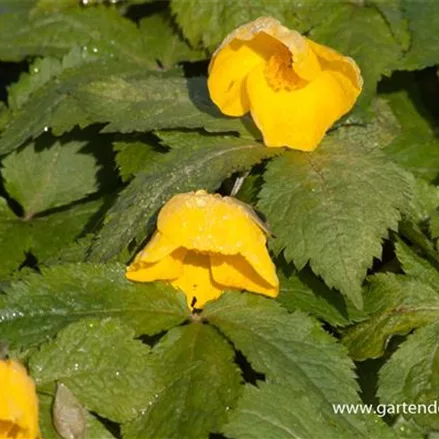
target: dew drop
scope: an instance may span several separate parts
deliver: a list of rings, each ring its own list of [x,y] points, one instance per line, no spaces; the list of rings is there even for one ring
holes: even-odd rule
[[[89,0],[81,0],[81,2],[83,5],[87,5],[89,2]]]
[[[43,129],[44,132],[48,132],[49,131],[49,127],[47,126],[46,125]]]
[[[97,47],[93,47],[92,49],[93,53],[98,53],[98,48]]]
[[[116,376],[120,376],[120,372],[118,371],[116,371],[115,374]]]
[[[35,67],[32,69],[32,73],[36,74],[39,73],[40,69],[39,71],[39,68]]]

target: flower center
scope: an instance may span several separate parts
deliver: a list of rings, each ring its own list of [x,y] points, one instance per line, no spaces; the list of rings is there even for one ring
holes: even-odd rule
[[[275,91],[285,90],[289,91],[301,88],[306,85],[307,82],[298,76],[294,70],[293,65],[293,57],[289,50],[284,46],[276,49],[273,55],[269,59],[265,67],[265,76],[270,87]]]

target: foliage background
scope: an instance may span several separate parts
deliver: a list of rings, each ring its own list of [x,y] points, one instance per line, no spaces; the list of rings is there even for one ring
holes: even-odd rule
[[[431,403],[439,399],[439,284],[437,239],[439,235],[439,151],[438,128],[439,1],[435,0],[187,0],[155,1],[0,0],[0,73],[1,77],[0,136],[0,340],[8,344],[10,355],[26,363],[38,386],[43,438],[265,438],[433,438],[439,429],[439,414],[392,416],[334,414],[333,403]],[[224,118],[209,100],[205,77],[210,54],[230,30],[261,15],[271,15],[312,38],[356,59],[362,70],[366,86],[354,110],[336,125],[313,154],[264,148],[250,118]],[[276,302],[250,293],[229,292],[198,315],[191,315],[181,294],[164,284],[131,284],[124,279],[124,268],[153,230],[158,209],[173,194],[202,188],[228,194],[237,175],[251,171],[237,197],[256,208],[275,233],[270,245],[281,280],[281,293]]]

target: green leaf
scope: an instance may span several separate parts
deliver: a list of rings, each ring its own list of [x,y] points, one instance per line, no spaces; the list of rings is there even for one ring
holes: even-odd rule
[[[182,29],[184,35],[193,46],[197,46],[201,45],[211,50],[215,49],[218,44],[231,32],[236,28],[261,16],[271,16],[282,21],[287,17],[291,17],[292,6],[283,0],[252,0],[251,3],[238,3],[233,0],[212,0],[207,2],[203,0],[172,0],[171,5],[171,9],[176,18],[177,22]]]
[[[435,185],[429,183],[421,178],[416,178],[414,181],[414,195],[411,201],[411,205],[409,213],[410,218],[416,223],[419,223],[426,220],[431,217],[439,206],[439,188]]]
[[[30,96],[51,80],[59,75],[65,70],[76,67],[86,62],[96,60],[96,56],[92,53],[85,51],[78,46],[74,46],[69,53],[68,53],[61,59],[53,57],[39,58],[35,60],[29,68],[29,73],[22,73],[18,82],[15,83],[8,87],[8,105],[13,110],[17,110],[27,102]]]
[[[2,131],[7,124],[9,120],[11,113],[4,102],[2,101],[0,101],[0,131]]]
[[[401,416],[399,416],[396,420],[392,426],[393,429],[396,433],[398,439],[424,439],[425,437],[423,429],[416,424],[414,422],[412,419],[408,419],[408,420]]]
[[[265,383],[259,383],[257,388],[246,384],[243,398],[239,401],[237,410],[231,414],[230,422],[223,431],[228,437],[251,438],[324,438],[381,437],[376,433],[385,427],[360,415],[350,415],[334,414],[333,404],[359,402],[356,383],[352,369],[352,363],[341,346],[335,343],[335,339],[326,334],[315,321],[300,313],[289,314],[273,301],[260,296],[246,293],[225,293],[220,299],[207,305],[201,317],[220,329],[243,354],[256,372],[265,373]]]
[[[383,75],[390,76],[391,71],[397,68],[401,53],[401,48],[393,37],[386,22],[379,12],[373,8],[359,7],[351,3],[344,4],[343,7],[333,8],[331,2],[327,2],[328,16],[316,27],[311,30],[310,37],[317,42],[329,46],[345,55],[352,57],[360,67],[364,82],[363,90],[355,107],[363,111],[367,109],[376,92],[377,83]]]
[[[29,231],[30,240],[28,249],[42,262],[51,257],[56,257],[67,245],[71,245],[74,240],[89,231],[94,229],[98,219],[97,216],[103,204],[102,200],[98,200],[71,207],[67,210],[60,211],[49,215],[35,217],[30,221],[24,223],[22,233],[25,234],[26,224]]]
[[[430,231],[433,238],[438,238],[439,236],[439,211],[435,211],[431,216],[430,227]]]
[[[32,13],[35,14],[43,12],[57,12],[66,8],[70,8],[79,6],[76,0],[37,0],[37,3]],[[90,0],[85,0],[88,1]]]
[[[133,339],[135,332],[132,328],[120,324],[119,319],[87,319],[71,324],[60,332],[55,340],[42,346],[40,350],[32,356],[29,363],[31,373],[39,389],[47,389],[54,392],[56,383],[66,385],[78,400],[88,409],[102,416],[117,422],[123,422],[134,418],[145,408],[153,397],[155,387],[153,370],[150,363],[149,347],[140,341]]]
[[[95,223],[94,217],[103,204],[100,200],[78,205],[66,210],[43,216],[39,216],[26,220],[17,217],[12,212],[4,199],[0,198],[0,253],[9,255],[0,263],[0,278],[7,276],[25,260],[25,254],[30,251],[41,262],[50,257],[55,257],[65,247],[70,244],[80,235],[93,227]]]
[[[0,265],[0,279],[6,276],[15,269],[18,268],[19,264],[25,260],[25,252],[28,248],[28,237],[23,235],[21,227],[17,227],[17,219],[7,204],[6,200],[0,197],[0,254],[9,256],[6,258],[2,258],[2,262]]]
[[[408,26],[408,21],[404,14],[402,0],[367,0],[367,2],[377,8],[380,12],[390,27],[390,29],[395,39],[401,46],[405,51],[410,47],[411,37]]]
[[[328,439],[351,439],[355,437],[368,439],[372,437],[377,438],[396,438],[390,428],[373,416],[361,418],[357,415],[349,415],[344,418],[339,414],[332,413],[332,420],[329,413],[322,413],[322,404],[319,397],[296,389],[290,386],[262,382],[256,387],[246,384],[243,398],[239,401],[237,411],[232,413],[230,417],[230,423],[225,426],[224,431],[228,437],[237,437],[241,439],[276,439],[280,438],[303,439],[323,438]]]
[[[425,228],[421,228],[421,226],[413,222],[407,220],[403,220],[400,224],[399,228],[399,232],[401,236],[402,236],[412,244],[420,249],[430,261],[437,262],[437,253],[434,244],[424,232]]]
[[[149,52],[149,56],[159,61],[160,65],[164,68],[170,68],[179,62],[184,61],[197,61],[206,58],[206,54],[200,50],[193,49],[188,45],[186,41],[182,39],[178,33],[174,32],[173,24],[168,16],[164,14],[154,14],[142,19],[139,24],[139,28]]]
[[[3,167],[1,172],[5,182],[5,187],[11,197],[21,204],[25,213],[25,219],[29,219],[38,213],[76,201],[97,190],[97,179],[96,174],[99,170],[95,158],[87,149],[88,141],[56,141],[47,147],[47,141],[42,150],[37,144],[32,143],[19,151],[11,154],[2,161]]]
[[[171,330],[152,351],[157,367],[158,390],[150,405],[136,420],[124,428],[124,438],[144,438],[159,439],[166,438],[193,439],[207,439],[210,432],[218,432],[225,421],[228,411],[233,407],[240,392],[240,383],[241,379],[238,367],[234,363],[234,351],[228,343],[214,328],[198,323]]]
[[[27,11],[34,7],[36,0],[27,0],[23,1],[9,0],[0,0],[0,11],[2,14]]]
[[[428,66],[432,66],[439,63],[439,56],[437,49],[439,42],[439,34],[435,31],[439,26],[439,3],[435,0],[401,0],[404,11],[409,23],[409,27],[411,34],[411,43],[409,51],[407,52],[403,61],[402,69],[411,70],[415,70],[424,68]]]
[[[337,127],[331,134],[342,142],[354,144],[361,148],[370,149],[382,149],[386,147],[400,134],[401,128],[398,121],[393,113],[389,104],[383,98],[377,98],[372,103],[373,116],[366,124],[344,124]]]
[[[322,276],[328,286],[337,288],[360,309],[362,305],[361,284],[374,257],[379,258],[381,254],[381,241],[387,234],[388,229],[396,230],[400,215],[399,211],[407,207],[410,189],[405,173],[384,158],[379,150],[368,151],[351,144],[345,144],[327,136],[322,145],[312,154],[295,151],[290,151],[269,163],[264,177],[265,183],[260,193],[259,209],[266,215],[276,237],[272,245],[277,255],[283,250],[287,261],[292,261],[299,270],[308,262],[315,273]]]
[[[346,299],[337,292],[327,287],[324,282],[317,278],[310,270],[305,269],[298,273],[293,273],[288,276],[278,272],[280,283],[280,291],[277,299],[289,312],[299,310],[310,314],[328,323],[333,326],[345,326],[351,322],[360,320],[365,317],[364,313],[358,310]]]
[[[116,162],[119,170],[119,174],[123,182],[128,181],[141,171],[152,171],[156,165],[156,160],[161,160],[161,156],[166,152],[165,148],[161,149],[154,145],[138,141],[133,141],[129,142],[114,142],[114,148],[117,153],[116,158]]]
[[[439,172],[439,140],[433,128],[434,121],[432,119],[421,98],[419,88],[416,84],[413,76],[404,78],[406,80],[397,82],[398,87],[395,91],[382,95],[388,100],[391,107],[401,126],[402,130],[401,135],[397,137],[391,145],[385,149],[386,154],[402,166],[410,171],[416,176],[421,177],[429,181],[434,181]],[[428,9],[424,5],[422,9]]]
[[[2,339],[7,340],[11,347],[36,345],[49,337],[53,336],[68,324],[85,317],[97,317],[101,319],[108,317],[117,317],[134,329],[136,336],[144,334],[154,334],[167,329],[184,321],[189,315],[184,295],[178,292],[172,287],[162,283],[134,284],[125,279],[123,266],[112,264],[106,265],[80,264],[61,265],[42,269],[42,276],[38,274],[29,275],[25,280],[14,283],[4,289],[5,295],[0,295],[0,332]]]
[[[55,80],[47,82],[32,94],[27,101],[26,105],[14,112],[10,118],[0,139],[0,155],[5,154],[17,148],[29,138],[34,138],[48,131],[50,126],[54,134],[58,135],[70,130],[76,125],[84,127],[94,122],[89,118],[87,113],[73,97],[73,91],[77,89],[81,83],[87,83],[102,77],[116,75],[123,77],[138,74],[140,70],[138,66],[117,61],[105,61],[107,62],[86,63],[74,68],[64,70]]]
[[[52,417],[53,397],[50,395],[38,393],[39,405],[39,413],[41,434],[44,439],[60,439],[60,436],[56,432],[53,425]],[[86,414],[87,420],[85,439],[114,439],[114,437],[104,426],[101,422],[97,420],[94,416],[87,412]]]
[[[76,98],[87,113],[93,122],[109,123],[102,132],[127,132],[138,131],[142,132],[166,128],[204,128],[210,131],[222,132],[231,131],[246,133],[245,123],[249,123],[246,119],[226,117],[217,109],[210,99],[207,87],[207,81],[205,77],[180,78],[152,72],[126,79],[115,75],[82,84],[75,93]]]
[[[156,160],[154,169],[146,173],[139,173],[132,181],[127,188],[122,191],[113,207],[108,212],[104,226],[98,235],[97,240],[91,251],[91,259],[101,261],[111,259],[123,250],[135,239],[135,244],[130,252],[134,252],[152,230],[155,224],[155,215],[161,206],[174,194],[197,190],[201,188],[212,191],[218,188],[223,180],[235,171],[249,169],[255,164],[280,152],[263,146],[257,142],[230,137],[204,136],[197,133],[169,133],[160,134],[166,143],[170,142],[182,145],[163,155],[162,161]]]
[[[438,291],[422,281],[405,276],[388,273],[375,275],[370,278],[371,285],[366,294],[365,311],[371,315],[369,319],[352,327],[344,334],[343,342],[348,348],[353,359],[360,361],[369,358],[376,358],[382,355],[391,336],[396,334],[405,335],[415,328],[427,325],[439,318],[439,296]]]
[[[29,137],[34,138],[51,128],[54,134],[59,135],[78,125],[82,128],[93,123],[109,123],[103,131],[107,132],[120,131],[124,132],[139,131],[147,131],[163,128],[204,128],[208,130],[224,132],[233,131],[248,135],[249,130],[254,130],[254,126],[249,118],[232,118],[223,116],[210,100],[205,78],[197,77],[187,79],[172,76],[168,73],[148,72],[132,64],[110,61],[83,64],[75,68],[67,69],[60,74],[55,83],[50,81],[38,89],[27,102],[26,106],[13,113],[0,140],[0,154],[6,154],[23,144]]]
[[[420,425],[429,430],[437,430],[439,426],[439,415],[436,410],[439,397],[439,384],[438,380],[439,374],[439,321],[424,328],[418,329],[414,334],[410,335],[404,343],[400,345],[398,349],[380,371],[378,394],[382,403],[393,404],[425,404],[425,413],[423,412],[424,408],[420,407],[420,413],[412,414],[408,412],[405,417],[414,419]]]
[[[59,57],[67,53],[75,46],[79,45],[85,50],[103,59],[119,58],[123,62],[132,62],[145,68],[156,66],[155,58],[149,58],[149,52],[139,31],[134,23],[120,15],[115,9],[106,7],[82,8],[78,5],[77,7],[50,12],[36,11],[30,14],[24,11],[13,14],[0,14],[0,27],[2,31],[0,35],[0,59],[7,61],[19,61],[29,56],[52,56]]]
[[[406,274],[415,278],[425,283],[435,289],[439,292],[439,271],[432,266],[427,260],[422,258],[416,254],[414,250],[401,241],[400,241],[395,244],[397,258],[401,262],[403,269]]]

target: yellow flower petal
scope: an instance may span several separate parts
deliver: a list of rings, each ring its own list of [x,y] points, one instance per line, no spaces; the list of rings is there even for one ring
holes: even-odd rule
[[[173,252],[180,246],[174,243],[165,236],[159,232],[155,232],[151,239],[143,250],[136,255],[134,262],[140,262],[150,263],[159,261]]]
[[[263,134],[264,142],[267,146],[276,147],[288,146],[298,150],[309,151],[315,149],[329,127],[352,107],[358,94],[347,77],[337,72],[329,71],[323,71],[318,77],[303,88],[292,90],[283,89],[276,91],[267,83],[263,68],[257,66],[249,75],[247,79],[247,91],[251,101],[251,114],[256,124]]]
[[[280,22],[270,17],[262,17],[238,28],[227,37],[212,57],[209,74],[208,85],[212,99],[224,114],[240,116],[249,109],[256,124],[263,134],[264,141],[267,146],[278,147],[284,146],[306,151],[313,150],[333,123],[352,108],[362,88],[362,80],[359,68],[351,58],[346,57],[331,49],[307,39],[295,31],[282,26]],[[254,54],[260,54],[259,61]]]
[[[180,289],[186,294],[188,307],[202,308],[207,301],[218,298],[225,289],[232,288],[244,289],[274,297],[278,294],[278,281],[275,267],[269,256],[266,246],[265,226],[250,207],[243,203],[230,197],[209,194],[203,190],[176,195],[165,204],[158,215],[157,230],[144,250],[139,253],[127,270],[126,277],[130,280],[144,282],[159,280],[167,280],[176,288]]]
[[[363,79],[361,75],[361,72],[358,66],[352,58],[344,56],[329,47],[313,42],[312,40],[306,39],[308,45],[315,54],[323,70],[327,70],[341,74],[351,81],[352,92],[355,100],[361,91],[363,84]]]
[[[28,376],[25,368],[18,363],[12,360],[0,361],[0,439],[7,439],[11,438],[18,439],[34,439],[39,437],[38,416],[38,401],[33,380]]]
[[[255,272],[271,286],[278,290],[279,283],[278,278],[276,272],[276,268],[269,255],[264,245],[262,246],[255,242],[253,242],[253,246],[242,252],[242,255],[246,260],[252,267]]]
[[[196,298],[195,308],[202,308],[206,302],[216,299],[221,295],[224,288],[216,283],[212,277],[210,269],[210,260],[208,255],[204,255],[189,251],[186,255],[183,266],[183,273],[179,278],[171,282],[171,285],[183,291],[186,295],[188,306],[192,307]]]
[[[211,264],[211,270],[213,279],[220,284],[233,288],[245,289],[246,291],[261,293],[272,297],[276,297],[278,293],[277,282],[275,287],[263,279],[253,268],[243,256],[239,255],[227,256],[214,254],[210,256]]]
[[[225,114],[231,116],[241,116],[249,111],[249,102],[244,87],[244,82],[247,74],[256,66],[267,60],[273,45],[280,44],[275,40],[266,34],[260,33],[252,41],[246,41],[237,39],[233,39],[213,55],[209,68],[208,86],[211,99],[221,110]]]
[[[261,228],[244,207],[229,197],[224,197],[209,194],[204,191],[199,191],[195,193],[181,194],[175,196],[169,200],[159,213],[157,228],[166,238],[182,247],[200,252],[210,253],[219,253],[227,255],[242,254],[252,251],[256,245],[265,246],[266,238]]]
[[[183,268],[183,261],[186,255],[187,250],[180,248],[169,254],[171,255],[164,256],[162,260],[155,262],[145,262],[139,257],[140,253],[137,256],[134,262],[127,268],[126,277],[130,280],[140,282],[149,282],[157,280],[170,280],[178,278],[182,274]]]

